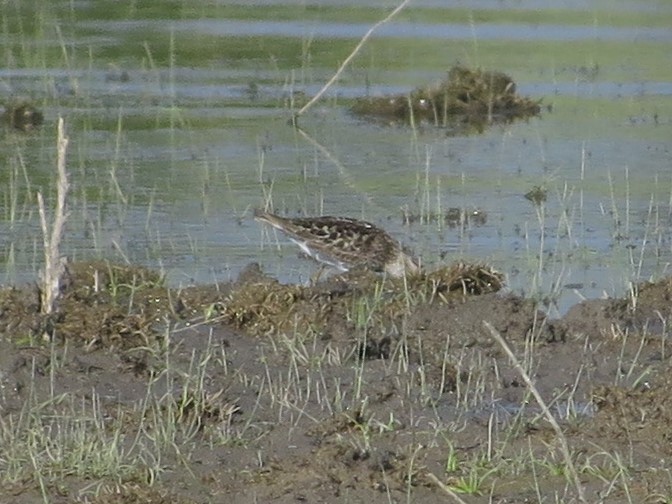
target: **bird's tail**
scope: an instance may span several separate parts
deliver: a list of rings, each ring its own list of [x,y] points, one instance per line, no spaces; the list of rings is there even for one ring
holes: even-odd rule
[[[285,229],[284,221],[282,218],[258,208],[254,210],[254,218],[259,221],[266,223],[278,229],[283,230]]]

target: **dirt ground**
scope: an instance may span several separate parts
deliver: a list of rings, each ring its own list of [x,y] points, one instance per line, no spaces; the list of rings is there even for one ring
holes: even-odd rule
[[[394,281],[359,272],[327,277],[312,286],[280,285],[252,263],[235,283],[180,289],[167,289],[156,272],[101,263],[82,263],[69,266],[56,315],[42,316],[37,288],[6,288],[0,291],[0,498],[1,503],[68,502],[119,503],[280,503],[465,502],[524,503],[551,502],[672,503],[672,379],[670,333],[672,322],[672,279],[634,286],[627,299],[589,300],[574,306],[562,319],[548,320],[533,302],[500,290],[501,277],[484,266],[458,266],[414,280]],[[484,322],[505,338],[563,431],[556,433],[518,370]],[[567,443],[570,461],[563,455],[563,438]]]

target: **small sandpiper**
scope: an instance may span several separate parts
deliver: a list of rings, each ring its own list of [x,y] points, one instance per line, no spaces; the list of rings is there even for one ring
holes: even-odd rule
[[[362,267],[378,272],[384,272],[393,277],[401,277],[405,275],[419,273],[420,266],[417,260],[396,240],[383,230],[368,222],[344,217],[323,216],[299,218],[285,218],[260,210],[255,210],[255,218],[282,231],[310,257],[343,271],[356,267]]]

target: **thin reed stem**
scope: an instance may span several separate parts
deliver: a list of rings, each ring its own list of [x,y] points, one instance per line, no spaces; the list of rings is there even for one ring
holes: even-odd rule
[[[383,19],[379,21],[370,28],[350,54],[346,58],[330,80],[321,88],[319,92],[314,95],[312,99],[301,108],[293,117],[291,122],[294,126],[298,117],[304,114],[314,103],[318,101],[321,97],[341,75],[345,68],[356,55],[377,28],[388,22],[402,10],[406,7],[410,0],[404,0],[389,14]]]
[[[484,324],[491,334],[494,339],[498,342],[508,356],[514,367],[520,375],[535,398],[541,409],[546,419],[552,427],[555,432],[561,447],[561,451],[564,458],[567,469],[575,485],[580,502],[587,503],[582,485],[570,453],[569,446],[566,437],[532,380],[500,333],[488,322],[484,320]]]

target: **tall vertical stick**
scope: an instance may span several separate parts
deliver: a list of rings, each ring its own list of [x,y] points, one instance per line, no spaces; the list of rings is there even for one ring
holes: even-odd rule
[[[51,232],[49,232],[44,202],[41,192],[37,193],[39,212],[42,230],[45,259],[44,269],[41,280],[41,312],[46,315],[53,313],[60,286],[60,282],[64,267],[64,259],[60,255],[60,246],[68,214],[66,208],[66,198],[69,188],[66,166],[66,153],[69,140],[65,135],[63,118],[59,117],[58,124],[57,153],[57,203]]]

